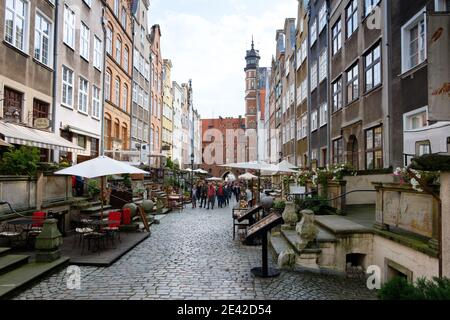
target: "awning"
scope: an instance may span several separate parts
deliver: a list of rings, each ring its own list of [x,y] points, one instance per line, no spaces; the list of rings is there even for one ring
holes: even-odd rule
[[[416,155],[416,143],[423,141],[429,141],[430,143],[432,153],[445,153],[449,152],[448,147],[447,140],[450,136],[450,122],[437,122],[435,124],[418,129],[412,130],[406,130],[404,133],[404,154],[409,155]]]
[[[97,139],[100,139],[100,135],[90,132],[87,131],[70,125],[69,125],[66,127],[69,132],[76,133],[76,134],[85,136]]]
[[[9,144],[2,139],[0,139],[0,146],[6,147],[10,147],[13,146]]]
[[[5,141],[11,144],[17,144],[47,149],[60,150],[60,151],[75,152],[84,151],[84,149],[77,145],[61,137],[54,133],[40,130],[6,122],[0,120],[0,133],[5,137]]]

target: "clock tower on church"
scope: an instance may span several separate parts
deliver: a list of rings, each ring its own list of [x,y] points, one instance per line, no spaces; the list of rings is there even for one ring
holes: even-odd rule
[[[258,113],[257,90],[259,85],[258,82],[258,75],[259,63],[260,59],[259,50],[255,50],[253,38],[252,39],[251,49],[247,51],[246,58],[246,67],[244,70],[246,74],[246,95],[245,93],[246,107],[245,115],[246,121],[246,129],[257,129],[257,117]]]

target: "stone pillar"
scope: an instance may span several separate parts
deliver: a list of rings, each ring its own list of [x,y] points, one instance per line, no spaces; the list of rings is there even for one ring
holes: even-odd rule
[[[36,188],[36,208],[37,210],[41,210],[43,201],[44,188],[46,187],[44,181],[44,176],[43,172],[39,172],[37,173]]]
[[[286,202],[285,210],[284,210],[282,215],[284,222],[284,223],[281,228],[284,230],[295,230],[295,227],[299,219],[297,214],[294,202]]]
[[[44,222],[42,231],[36,239],[35,247],[37,251],[36,254],[36,262],[51,262],[60,258],[61,256],[61,252],[59,248],[63,243],[62,236],[58,229],[56,219],[48,219]]]
[[[442,234],[441,238],[442,244],[442,273],[443,277],[447,277],[450,278],[450,171],[441,172],[440,178],[441,182],[440,192],[440,196],[442,203],[441,209],[442,225]]]

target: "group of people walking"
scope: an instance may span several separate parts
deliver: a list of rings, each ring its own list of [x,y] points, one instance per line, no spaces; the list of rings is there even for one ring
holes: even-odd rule
[[[244,196],[247,197],[247,193],[241,194],[242,188],[240,183],[236,182],[233,183],[229,182],[221,183],[217,183],[202,181],[195,185],[192,190],[192,207],[197,209],[197,202],[200,202],[199,207],[213,210],[215,206],[217,200],[217,206],[220,208],[228,207],[229,206],[233,196],[235,197],[237,202]]]

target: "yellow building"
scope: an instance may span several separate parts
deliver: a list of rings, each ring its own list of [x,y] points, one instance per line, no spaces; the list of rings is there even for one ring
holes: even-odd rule
[[[162,152],[172,159],[173,141],[173,95],[172,88],[171,73],[172,65],[171,60],[165,59],[163,62],[163,107],[162,130]]]

